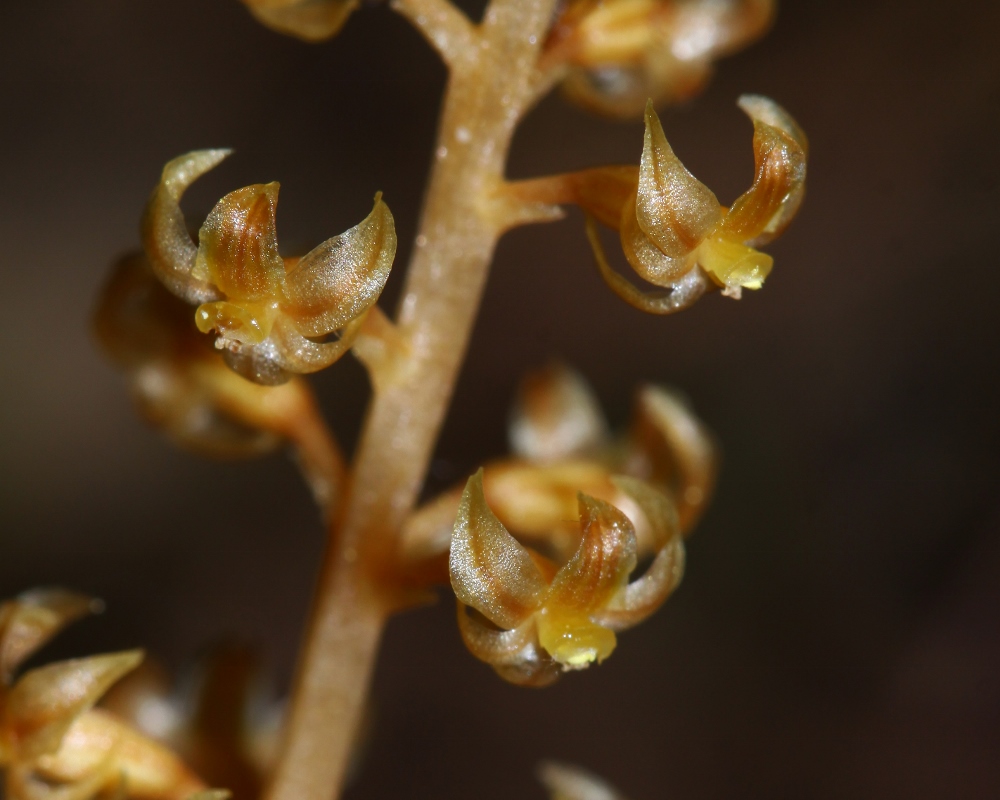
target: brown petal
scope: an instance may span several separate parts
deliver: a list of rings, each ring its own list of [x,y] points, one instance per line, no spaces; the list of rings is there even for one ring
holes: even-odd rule
[[[636,564],[636,537],[632,523],[621,511],[608,503],[586,495],[579,494],[580,523],[583,536],[575,554],[556,574],[545,602],[546,606],[586,614],[593,612],[607,604],[615,594],[623,590]]]
[[[199,232],[199,245],[194,273],[199,278],[210,282],[230,300],[267,300],[273,297],[285,274],[284,263],[278,252],[275,218],[279,184],[274,182],[266,185],[256,184],[229,193],[219,201],[209,214]]]
[[[84,595],[59,589],[39,589],[24,593],[15,600],[0,606],[0,684],[8,685],[20,664],[43,646],[66,625],[90,613],[99,613],[102,609],[101,602]]]
[[[76,718],[96,703],[112,684],[139,664],[144,654],[137,650],[55,663],[30,671],[21,677],[9,693],[4,711],[4,723],[17,741],[21,757],[31,759],[57,750],[66,731]]]
[[[216,166],[233,151],[224,149],[194,151],[172,160],[164,167],[159,185],[148,202],[142,222],[142,238],[147,257],[156,275],[171,292],[192,305],[220,299],[220,292],[204,277],[196,277],[193,273],[198,251],[191,239],[179,203],[185,191],[196,179]]]
[[[714,194],[686,169],[671,149],[651,102],[646,106],[644,144],[640,167],[636,212],[638,226],[667,257],[679,258],[691,252],[707,235],[722,217],[722,210]]]
[[[695,251],[688,252],[683,255],[675,257],[666,255],[640,227],[636,214],[636,197],[634,194],[624,208],[620,224],[620,240],[625,257],[639,276],[653,285],[664,287],[671,286],[691,271],[696,264]]]
[[[609,433],[599,405],[590,387],[578,373],[562,365],[556,364],[529,374],[522,381],[511,415],[508,431],[512,451],[517,455],[532,461],[549,462],[582,455],[593,451],[607,440]]]
[[[540,571],[525,548],[514,539],[489,508],[483,493],[483,472],[481,468],[467,483],[454,526],[449,563],[452,586],[459,601],[476,609],[501,628],[514,628],[526,619],[539,605],[547,587]]]
[[[358,225],[318,246],[300,260],[287,274],[281,310],[293,321],[300,332],[307,337],[321,336],[339,329],[362,314],[376,302],[388,278],[395,254],[397,243],[393,217],[378,193],[372,212]]]
[[[749,242],[756,246],[773,240],[785,229],[797,212],[804,196],[808,144],[804,133],[787,112],[768,98],[755,95],[743,95],[738,103],[754,122],[754,147],[756,171],[753,186],[733,203],[719,232],[740,242]]]

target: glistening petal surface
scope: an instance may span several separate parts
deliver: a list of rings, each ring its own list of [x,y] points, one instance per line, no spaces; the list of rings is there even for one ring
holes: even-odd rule
[[[468,482],[460,504],[453,534],[449,565],[452,587],[461,602],[476,609],[493,622],[503,628],[513,628],[525,620],[539,605],[547,587],[539,570],[526,549],[509,533],[492,512],[485,500],[482,482],[483,474],[481,468]]]

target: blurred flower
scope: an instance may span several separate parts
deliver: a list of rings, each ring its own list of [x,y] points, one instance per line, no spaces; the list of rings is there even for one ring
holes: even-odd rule
[[[539,770],[539,776],[549,791],[552,800],[626,800],[621,794],[599,778],[579,768],[566,765],[549,762],[542,765]]]
[[[182,800],[205,786],[174,754],[106,712],[93,709],[94,704],[114,683],[137,666],[144,656],[139,650],[65,661],[30,670],[14,680],[18,667],[68,623],[100,607],[88,597],[53,589],[29,592],[0,605],[0,768],[4,773],[4,791],[9,800],[86,800],[112,790],[124,797],[148,800]]]
[[[280,386],[266,388],[243,379],[228,368],[218,350],[196,329],[190,307],[167,291],[156,279],[142,255],[125,257],[114,269],[101,294],[93,325],[102,348],[128,376],[132,395],[143,416],[182,447],[215,457],[251,457],[270,452],[290,441],[295,447],[299,463],[319,503],[326,508],[335,499],[344,470],[337,446],[322,423],[313,395],[306,382],[297,377]]]
[[[764,33],[773,18],[774,0],[569,0],[558,20],[547,46],[548,58],[566,63],[570,69],[563,83],[564,92],[575,102],[603,114],[624,117],[639,115],[650,97],[656,105],[683,101],[702,89],[709,77],[713,60],[741,49]]]
[[[358,0],[242,0],[253,15],[262,23],[273,30],[311,42],[318,42],[332,37],[340,31],[350,15],[359,5]]]
[[[169,162],[143,216],[143,242],[152,270],[175,295],[198,306],[194,321],[203,333],[217,332],[216,344],[232,369],[252,381],[272,385],[287,381],[292,373],[309,373],[325,368],[345,354],[387,281],[397,246],[393,218],[379,193],[370,216],[353,228],[323,243],[298,260],[279,256],[275,220],[279,184],[254,185],[226,194],[209,214],[200,230],[198,248],[191,242],[179,204],[186,187],[229,155],[229,150],[195,151]],[[340,330],[339,340],[325,342],[320,339]]]

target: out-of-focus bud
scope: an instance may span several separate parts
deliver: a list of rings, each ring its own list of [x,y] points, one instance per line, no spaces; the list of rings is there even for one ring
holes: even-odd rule
[[[101,607],[94,600],[59,590],[29,592],[0,606],[0,652],[5,662],[0,688],[0,768],[4,773],[5,794],[12,800],[88,800],[109,791],[147,800],[180,800],[205,786],[175,755],[110,715],[92,708],[110,686],[137,666],[143,657],[139,650],[60,662],[33,669],[14,681],[14,674],[20,663],[70,621]]]
[[[707,506],[714,489],[718,458],[713,436],[689,407],[677,394],[658,386],[645,386],[638,392],[623,470],[667,489],[676,500],[681,530],[685,535],[689,534]]]
[[[789,115],[771,100],[758,96],[743,96],[739,104],[753,120],[756,175],[753,186],[728,209],[721,206],[713,193],[689,173],[670,147],[651,102],[647,104],[645,137],[636,190],[623,206],[618,227],[625,256],[638,275],[650,283],[671,290],[664,295],[642,293],[610,268],[592,220],[588,218],[588,234],[603,276],[612,289],[633,306],[652,313],[671,313],[690,306],[712,285],[722,287],[727,295],[739,298],[742,289],[759,289],[773,266],[773,259],[750,246],[771,241],[785,228],[798,209],[804,194],[807,146],[804,134]]]
[[[553,682],[563,671],[581,669],[607,658],[616,646],[615,632],[637,624],[663,602],[679,581],[684,551],[676,524],[676,515],[669,500],[641,482],[624,482],[621,488],[634,499],[652,527],[659,550],[649,571],[635,583],[628,582],[637,562],[637,544],[634,525],[617,507],[580,493],[578,497],[581,538],[575,552],[560,566],[518,542],[491,511],[483,492],[482,469],[467,482],[455,522],[449,564],[452,587],[458,600],[458,622],[463,639],[474,656],[492,665],[503,678],[514,683],[537,686]]]
[[[296,37],[309,42],[319,42],[335,36],[341,29],[350,15],[359,5],[358,0],[242,0],[258,21],[277,32]]]
[[[45,644],[68,624],[91,613],[99,613],[102,609],[102,603],[85,595],[58,589],[39,589],[23,593],[15,600],[0,604],[0,684],[6,685],[11,682],[16,671],[24,661]]]
[[[649,97],[658,105],[683,101],[701,90],[711,74],[712,62],[749,44],[765,31],[773,16],[774,0],[570,0],[556,23],[547,46],[548,59],[570,67],[562,86],[572,100],[596,112],[623,118],[640,114]]]
[[[549,762],[541,765],[539,769],[539,777],[550,793],[551,800],[626,800],[623,796],[602,780],[580,768]]]
[[[324,242],[300,259],[284,259],[279,255],[275,222],[278,184],[254,185],[230,193],[210,212],[199,233],[199,245],[196,250],[186,232],[178,204],[185,189],[195,179],[227,156],[229,151],[197,151],[169,162],[144,218],[144,245],[154,271],[171,291],[187,301],[200,303],[194,318],[202,333],[217,332],[216,344],[233,371],[259,384],[274,385],[287,381],[293,373],[310,373],[327,367],[347,352],[370,307],[375,303],[388,278],[397,246],[393,217],[378,193],[371,214],[355,227]],[[339,340],[317,341],[339,330]]]
[[[512,411],[509,426],[509,438],[513,453],[530,461],[547,462],[591,454],[607,441],[609,435],[602,411],[590,388],[578,373],[562,365],[555,364],[524,377]]]
[[[343,467],[337,447],[322,424],[314,398],[306,382],[297,377],[278,387],[265,387],[244,380],[227,367],[218,351],[195,328],[190,307],[164,289],[140,255],[126,258],[117,265],[103,291],[95,316],[95,332],[104,350],[127,374],[134,399],[144,417],[183,447],[215,457],[251,457],[270,452],[290,440],[295,446],[301,467],[320,504],[326,507],[335,498]]]

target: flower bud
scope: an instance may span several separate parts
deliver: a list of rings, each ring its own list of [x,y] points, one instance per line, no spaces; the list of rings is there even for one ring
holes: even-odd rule
[[[551,800],[625,800],[620,794],[602,780],[578,768],[550,762],[542,764],[539,770],[539,776],[550,793]]]
[[[744,47],[763,33],[773,16],[774,0],[571,0],[557,22],[547,47],[550,60],[566,62],[570,68],[562,88],[572,100],[601,114],[626,118],[640,113],[649,97],[657,104],[682,102],[702,89],[710,75],[714,59]]]
[[[523,380],[510,418],[509,435],[512,451],[517,455],[534,462],[549,462],[590,453],[606,442],[608,436],[607,425],[596,399],[586,382],[574,371],[562,365],[554,365],[529,375]]]
[[[309,42],[318,42],[332,37],[340,31],[350,15],[359,5],[358,0],[242,0],[258,21],[277,32],[296,37]]]

